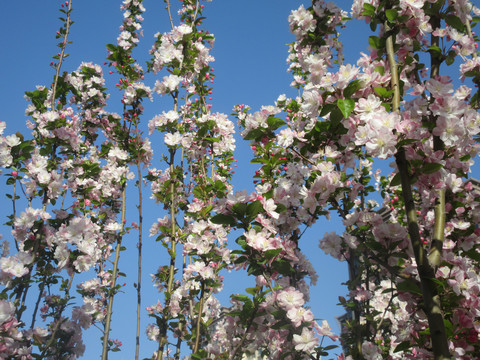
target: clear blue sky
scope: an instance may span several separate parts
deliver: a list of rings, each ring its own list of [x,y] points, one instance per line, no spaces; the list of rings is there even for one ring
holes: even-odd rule
[[[216,77],[213,95],[214,111],[230,114],[234,104],[247,104],[254,110],[273,103],[280,94],[285,93],[296,96],[289,88],[291,77],[286,71],[287,43],[293,42],[293,36],[289,34],[287,18],[291,10],[303,3],[309,7],[308,1],[290,0],[216,0],[205,4],[205,27],[217,37],[213,54],[216,59],[214,65]],[[25,90],[33,90],[36,85],[47,85],[52,81],[53,71],[49,66],[51,56],[57,52],[55,34],[59,27],[58,0],[3,1],[0,17],[0,42],[2,46],[0,57],[0,120],[7,123],[6,135],[18,131],[27,134],[24,112],[27,104],[23,98]],[[105,44],[116,42],[122,18],[119,8],[121,1],[73,0],[73,21],[70,39],[74,42],[67,50],[71,55],[66,61],[62,70],[74,71],[82,61],[104,64],[106,55]],[[335,332],[340,333],[334,317],[343,314],[344,310],[336,305],[339,295],[344,295],[347,289],[339,284],[347,279],[347,265],[324,255],[318,247],[318,242],[324,232],[341,231],[338,220],[322,221],[304,235],[301,245],[317,270],[319,277],[317,286],[312,288],[311,308],[318,318],[327,319]],[[110,354],[110,359],[132,359],[134,352],[136,294],[132,285],[136,278],[136,237],[127,237],[124,243],[130,251],[123,253],[120,262],[120,271],[133,273],[127,280],[126,293],[116,296],[111,338],[119,338],[124,344],[122,352]],[[144,64],[155,33],[169,31],[169,25],[164,2],[146,0],[144,4],[146,8],[144,37],[134,55]],[[148,237],[148,229],[155,219],[165,214],[151,202],[146,205],[145,257],[143,289],[150,289],[150,274],[166,261],[164,249]],[[360,52],[366,50],[368,39],[365,24],[351,23],[344,34],[346,60],[355,62]],[[251,176],[255,168],[247,163],[252,150],[237,137],[237,151],[238,167],[234,182],[237,190],[252,189]],[[252,285],[253,279],[245,279],[244,274],[226,275],[225,291],[221,298],[224,304],[228,306],[228,295]],[[84,359],[97,359],[100,353],[99,331],[93,327],[83,335],[87,348]],[[154,103],[147,103],[143,121],[145,125],[154,115],[170,109],[172,104],[156,96]],[[113,92],[108,111],[122,111],[114,86],[117,78],[105,68],[108,88]],[[143,307],[155,304],[157,295],[154,290],[147,290],[143,297]],[[146,339],[141,346],[141,357],[150,356],[156,345]],[[335,2],[345,10],[350,10],[351,2],[344,0]],[[138,220],[132,203],[127,222]],[[159,167],[160,150],[157,150],[153,166]],[[152,137],[155,152],[162,137]],[[144,317],[143,330],[149,320]],[[3,179],[0,185],[3,200]],[[172,0],[173,6],[178,6],[178,1]],[[7,228],[3,236],[8,239]]]

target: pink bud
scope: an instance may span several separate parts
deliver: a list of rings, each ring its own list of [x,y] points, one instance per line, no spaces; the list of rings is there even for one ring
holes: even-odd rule
[[[12,171],[11,175],[14,177],[17,177],[18,173],[17,171]]]

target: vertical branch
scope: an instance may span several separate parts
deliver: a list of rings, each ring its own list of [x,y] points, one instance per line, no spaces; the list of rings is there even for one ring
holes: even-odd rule
[[[52,89],[52,93],[51,106],[52,110],[55,109],[55,98],[59,75],[63,60],[66,56],[65,51],[71,23],[70,13],[71,13],[72,0],[66,2],[68,7],[66,14],[67,15],[65,27],[66,26],[62,44],[63,44],[59,57],[58,63],[56,66],[56,74],[54,78],[54,81]]]
[[[113,309],[113,302],[115,294],[116,279],[118,270],[118,266],[122,240],[123,236],[124,226],[126,214],[126,185],[124,183],[122,193],[122,204],[121,223],[122,228],[121,232],[118,237],[115,253],[115,258],[113,266],[112,274],[111,287],[108,298],[107,312],[106,317],[104,329],[103,343],[102,356],[102,360],[108,360],[108,344],[111,321]]]
[[[427,258],[420,238],[420,234],[410,180],[409,170],[404,148],[402,145],[398,150],[395,156],[396,162],[401,179],[402,193],[404,200],[408,226],[408,230],[417,266],[418,273],[421,281],[424,309],[427,316],[431,335],[434,357],[437,360],[445,360],[451,358],[441,308],[441,303],[434,280],[435,276],[434,271]],[[393,44],[393,38],[391,34],[386,40],[386,48],[390,69],[392,82],[391,84],[394,91],[393,106],[393,111],[399,112],[400,108],[400,94],[398,74]],[[386,26],[386,31],[389,30],[387,23]]]
[[[16,217],[16,196],[17,198],[16,191],[17,183],[17,179],[15,176],[13,187],[12,205],[13,215],[13,219],[17,218]],[[17,252],[19,251],[18,240],[15,238],[14,237],[15,241],[14,242]],[[14,230],[15,226],[13,220],[12,223],[12,230]]]
[[[141,294],[142,272],[142,243],[143,221],[142,209],[143,205],[142,188],[142,175],[141,170],[140,163],[141,162],[137,161],[138,183],[138,192],[139,202],[137,208],[138,208],[139,218],[138,228],[139,233],[138,244],[138,265],[137,292],[137,320],[136,337],[136,341],[135,360],[138,360],[139,356],[140,337],[141,311]]]

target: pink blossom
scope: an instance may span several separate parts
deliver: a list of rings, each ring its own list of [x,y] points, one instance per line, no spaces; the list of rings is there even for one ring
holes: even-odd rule
[[[381,354],[381,352],[377,345],[371,342],[365,341],[362,344],[362,354],[365,358],[373,360],[382,360],[383,358]]]
[[[302,293],[292,287],[287,288],[279,291],[276,298],[279,305],[287,311],[293,308],[298,308],[304,305],[304,297]]]
[[[174,132],[176,133],[168,133],[164,135],[164,143],[170,146],[175,146],[181,143],[182,139],[182,135],[178,132]]]
[[[327,321],[328,320],[323,320],[321,326],[317,326],[319,325],[315,323],[315,328],[318,332],[320,335],[329,337],[331,339],[334,341],[336,341],[338,340],[338,336],[333,333]]]
[[[318,342],[318,338],[316,338],[313,331],[308,329],[309,328],[303,327],[301,335],[294,334],[293,337],[293,343],[295,346],[295,350],[299,351],[303,351],[308,353],[312,352],[315,347],[317,346]]]
[[[0,325],[4,323],[12,318],[15,312],[15,307],[13,303],[5,300],[0,300]]]

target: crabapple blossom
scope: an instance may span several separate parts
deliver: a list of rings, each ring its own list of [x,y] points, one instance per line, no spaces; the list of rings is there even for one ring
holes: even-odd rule
[[[296,351],[301,351],[305,352],[310,353],[318,343],[318,338],[315,337],[313,331],[306,328],[303,328],[301,333],[300,335],[294,334],[293,337],[293,345],[294,343]]]

